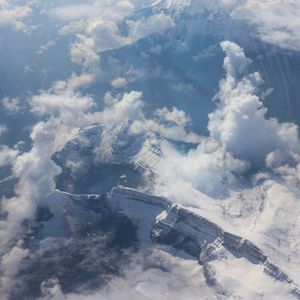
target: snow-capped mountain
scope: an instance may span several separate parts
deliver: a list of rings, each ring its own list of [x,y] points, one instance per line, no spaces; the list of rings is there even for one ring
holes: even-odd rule
[[[57,181],[62,190],[73,192],[88,192],[90,189],[96,191],[106,191],[110,190],[113,186],[124,183],[128,186],[136,187],[145,185],[143,183],[143,173],[155,175],[155,166],[162,156],[161,143],[168,143],[168,141],[151,132],[135,136],[128,135],[127,128],[120,131],[112,142],[110,132],[104,129],[103,125],[95,125],[81,130],[76,137],[69,142],[60,150],[53,155],[54,161],[62,168],[62,172]],[[98,186],[93,186],[93,182],[98,182]],[[86,178],[90,183],[85,182]]]
[[[163,261],[163,253],[169,253],[179,260],[184,255],[186,260],[199,264],[199,278],[203,278],[202,285],[208,289],[205,299],[240,297],[258,297],[259,293],[272,294],[277,288],[281,289],[280,295],[299,298],[300,293],[296,284],[255,245],[247,239],[225,231],[218,225],[192,211],[165,198],[153,196],[127,188],[115,188],[109,193],[95,195],[75,195],[57,191],[48,197],[40,204],[34,222],[28,224],[27,239],[28,247],[33,251],[23,264],[18,279],[22,284],[16,286],[12,300],[23,295],[27,300],[38,296],[40,292],[39,287],[49,283],[49,279],[53,278],[64,292],[85,289],[91,292],[95,289],[106,285],[122,269],[129,265],[139,253],[151,253],[158,250]],[[258,287],[250,285],[253,276],[262,277],[267,284]],[[241,268],[248,271],[241,278],[234,276]],[[39,273],[30,273],[38,265],[40,269]],[[143,266],[147,269],[155,268],[151,264]],[[232,289],[238,285],[242,288],[236,290]],[[162,268],[158,262],[156,268]],[[70,271],[69,264],[74,266]]]
[[[300,299],[300,201],[300,107],[298,103],[300,75],[300,24],[297,20],[300,10],[297,1],[213,0],[74,0],[48,1],[0,0],[0,300],[163,300]]]

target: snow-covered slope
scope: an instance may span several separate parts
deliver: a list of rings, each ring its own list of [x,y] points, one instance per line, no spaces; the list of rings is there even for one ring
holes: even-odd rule
[[[120,132],[114,141],[106,141],[110,138],[107,134],[102,125],[96,125],[82,130],[58,152],[54,154],[53,159],[62,169],[62,172],[58,179],[58,188],[70,192],[99,192],[108,191],[114,186],[121,184],[136,187],[143,185],[143,172],[155,172],[154,168],[156,163],[160,158],[160,146],[161,140],[154,134],[150,133],[146,135],[130,136],[124,132]]]
[[[30,257],[23,263],[22,271],[19,275],[20,286],[15,290],[15,298],[22,293],[31,293],[30,300],[40,293],[28,285],[38,287],[52,276],[58,279],[63,291],[67,293],[74,290],[74,286],[84,288],[93,289],[93,283],[99,288],[106,285],[115,276],[122,276],[117,272],[120,266],[126,266],[139,252],[156,250],[169,253],[180,260],[181,253],[186,253],[186,259],[192,261],[199,261],[199,279],[202,275],[205,280],[201,283],[210,290],[210,298],[219,297],[230,300],[233,295],[237,297],[257,297],[261,294],[267,297],[275,293],[276,289],[281,289],[279,296],[298,299],[300,294],[296,283],[279,269],[256,245],[244,238],[225,231],[218,225],[182,206],[171,203],[168,199],[149,195],[132,189],[124,188],[115,188],[109,193],[98,195],[75,195],[57,191],[45,199],[41,204],[38,210],[35,221],[29,226],[28,234],[28,245],[32,250]],[[94,260],[94,266],[81,270],[82,274],[79,279],[75,275],[80,265],[89,263]],[[49,269],[30,275],[30,270],[38,265],[45,267],[50,263]],[[238,273],[245,269],[249,271],[240,278]],[[72,271],[63,261],[74,264]],[[89,272],[93,272],[93,278],[88,277]],[[69,276],[75,276],[72,281]],[[62,253],[58,258],[57,253]],[[239,289],[233,288],[240,285]],[[107,255],[106,259],[101,255]]]
[[[114,140],[110,140],[110,133],[103,129],[104,127],[98,124],[80,130],[78,134],[60,150],[53,155],[53,160],[62,168],[62,172],[57,180],[58,188],[67,192],[84,193],[108,192],[111,188],[120,184],[135,188],[144,186],[145,181],[156,175],[156,165],[163,157],[162,146],[171,143],[175,144],[177,143],[165,139],[153,132],[144,133],[139,135],[130,135],[124,130],[118,133],[118,136]]]

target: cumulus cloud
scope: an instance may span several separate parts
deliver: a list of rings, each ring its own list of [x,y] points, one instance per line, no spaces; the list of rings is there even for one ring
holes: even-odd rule
[[[145,101],[141,92],[133,91],[114,98],[110,93],[106,95],[106,106],[102,114],[102,122],[105,127],[104,133],[101,138],[101,143],[97,151],[101,157],[101,160],[110,160],[114,143],[122,137],[124,140],[124,135],[128,138],[132,136],[144,135],[150,132],[158,133],[162,137],[178,141],[184,141],[193,143],[197,143],[201,138],[196,134],[191,131],[189,127],[190,121],[184,112],[174,108],[170,111],[167,109],[158,109],[155,113],[155,118],[153,119],[146,117],[143,111],[145,105]]]
[[[5,219],[1,220],[0,227],[0,234],[1,240],[0,244],[1,252],[9,257],[14,254],[15,249],[14,246],[16,241],[22,237],[22,225],[24,221],[33,217],[38,203],[47,195],[54,191],[55,187],[55,177],[59,174],[61,170],[51,159],[52,155],[70,139],[82,127],[96,122],[98,117],[97,113],[88,112],[94,107],[93,99],[65,89],[66,84],[61,82],[56,84],[51,90],[42,92],[31,99],[31,111],[43,120],[34,125],[31,132],[32,146],[30,151],[22,153],[4,146],[1,150],[0,161],[1,164],[10,164],[12,169],[12,175],[18,179],[13,198],[2,198],[2,210],[7,215]],[[5,284],[0,288],[4,298],[7,287]],[[4,278],[7,271],[6,264],[1,264],[3,270]]]
[[[0,136],[1,136],[9,131],[8,130],[8,129],[6,125],[1,125],[0,123]]]
[[[225,196],[229,191],[241,188],[241,179],[250,169],[259,170],[269,167],[274,170],[280,166],[289,166],[293,169],[299,162],[300,147],[298,130],[297,126],[291,123],[280,123],[275,119],[267,119],[266,110],[260,97],[260,91],[263,80],[258,72],[249,73],[251,60],[247,58],[242,48],[232,42],[224,41],[221,46],[226,55],[224,60],[225,78],[220,81],[220,89],[215,98],[217,102],[217,109],[209,115],[208,127],[210,137],[202,139],[197,149],[190,150],[187,154],[183,154],[177,150],[170,147],[164,150],[166,159],[160,161],[157,167],[159,175],[157,189],[157,193],[164,192],[171,193],[172,187],[176,190],[177,186],[189,186],[216,198]],[[167,113],[164,109],[158,112],[158,116],[164,115],[166,119],[175,121],[179,119],[184,123],[188,122],[175,111]],[[165,191],[163,186],[167,187]]]
[[[2,99],[2,105],[4,109],[7,114],[14,114],[19,112],[20,110],[20,102],[19,98],[12,98],[6,97]]]
[[[169,145],[164,145],[162,149],[164,159],[160,160],[156,166],[157,172],[156,184],[154,188],[156,194],[164,195],[175,201],[188,206],[197,207],[196,211],[206,216],[217,223],[236,227],[235,231],[260,245],[268,255],[276,260],[288,274],[297,281],[299,275],[298,266],[300,262],[298,238],[300,231],[300,224],[297,218],[300,212],[299,195],[299,172],[300,168],[299,143],[299,134],[297,126],[291,123],[279,123],[278,120],[266,117],[266,110],[260,96],[262,79],[259,74],[250,72],[251,61],[246,57],[244,51],[237,45],[231,42],[225,41],[220,44],[226,55],[224,60],[225,78],[220,81],[220,89],[215,99],[217,103],[217,109],[209,115],[209,136],[202,139],[197,148],[184,153]]]
[[[126,79],[122,77],[117,77],[119,78],[116,78],[113,80],[111,82],[112,87],[118,89],[116,88],[121,88],[125,86],[126,86],[127,82],[127,80]]]
[[[14,149],[12,149],[4,145],[0,145],[0,167],[7,165],[9,165],[13,163],[15,159],[18,154],[18,151]]]
[[[115,124],[122,122],[124,120],[131,122],[139,119],[143,119],[144,117],[142,110],[144,103],[142,99],[142,93],[134,91],[129,93],[125,93],[123,97],[120,99],[117,98],[110,107],[107,107],[104,114],[104,120],[106,124],[110,123]]]
[[[1,267],[2,275],[0,279],[0,286],[1,296],[3,300],[7,300],[9,298],[5,295],[9,294],[10,288],[14,286],[14,282],[13,280],[14,278],[17,274],[19,270],[19,265],[24,258],[28,255],[29,251],[22,248],[18,245],[14,247],[13,247],[11,251],[3,256],[1,260]]]
[[[164,120],[178,125],[188,126],[191,122],[190,118],[188,118],[184,111],[180,110],[179,110],[175,107],[174,107],[170,110],[165,107],[161,109],[157,109],[155,112],[155,114],[160,120]]]
[[[189,117],[182,111],[174,107],[170,111],[166,108],[158,109],[154,112],[154,119],[146,118],[142,109],[145,105],[145,101],[143,100],[143,96],[141,92],[133,92],[124,94],[123,99],[112,101],[103,114],[103,118],[109,122],[113,122],[115,123],[126,120],[130,123],[130,128],[129,130],[131,134],[139,134],[142,132],[152,131],[157,133],[164,137],[180,141],[184,141],[197,143],[200,139],[198,135],[192,132],[189,127],[191,121]]]
[[[170,28],[175,26],[175,23],[171,16],[164,14],[166,13],[160,12],[162,13],[151,15],[150,17],[146,18],[139,19],[136,21],[129,20],[128,19],[127,24],[129,28],[129,38],[131,41],[135,41],[139,39],[152,33],[156,33],[163,34],[167,30]]]
[[[250,74],[245,73],[250,62],[240,47],[233,43],[229,42],[222,42],[221,46],[227,55],[224,61],[224,67],[226,71],[226,78],[220,84],[220,91],[217,96],[219,108],[209,116],[209,123],[208,128],[211,136],[229,151],[237,158],[248,161],[252,164],[257,164],[264,163],[269,154],[268,164],[277,163],[274,161],[280,159],[280,163],[293,163],[295,157],[300,155],[299,148],[298,129],[296,125],[289,123],[280,124],[276,119],[266,119],[266,110],[258,94],[260,84],[262,83],[262,78],[258,72]],[[271,163],[271,156],[275,159]]]
[[[28,26],[24,23],[24,19],[31,15],[32,11],[32,6],[34,3],[34,1],[28,1],[28,3],[27,4],[22,6],[13,4],[13,1],[5,0],[1,0],[0,3],[0,27],[5,26],[12,26],[14,29],[24,31],[28,31]]]
[[[31,104],[31,111],[36,114],[40,116],[51,116],[58,117],[62,119],[70,124],[76,124],[76,121],[80,122],[81,119],[84,118],[87,111],[95,106],[94,100],[89,96],[82,96],[78,93],[76,93],[71,90],[65,89],[65,82],[57,82],[54,88],[52,93],[45,91],[38,95],[32,97],[30,104]],[[78,120],[71,119],[75,116]]]
[[[150,16],[146,18],[144,17],[140,19],[134,20],[127,20],[126,22],[128,29],[128,34],[126,35],[121,34],[119,27],[120,22],[126,18],[126,15],[120,14],[118,18],[114,16],[114,18],[106,19],[108,18],[95,18],[88,22],[86,29],[86,33],[90,36],[92,36],[95,41],[96,48],[100,51],[104,51],[119,48],[123,46],[128,45],[134,43],[140,39],[150,34],[155,33],[163,34],[167,30],[175,25],[173,19],[169,16],[163,13],[159,13]]]
[[[77,79],[74,85],[75,87],[79,80],[83,79],[85,84],[89,84],[96,79],[97,75],[100,71],[99,69],[100,53],[108,50],[117,49],[134,43],[140,39],[150,34],[155,33],[163,34],[167,30],[175,25],[174,21],[172,17],[163,12],[151,14],[150,16],[136,18],[134,13],[136,4],[131,1],[122,1],[108,0],[106,1],[94,1],[90,4],[78,4],[61,6],[55,7],[51,10],[50,14],[66,23],[58,32],[62,35],[74,35],[75,39],[70,46],[70,55],[71,61],[79,65],[83,68],[83,72],[73,80]],[[112,83],[113,88],[118,88],[125,84],[116,78]],[[88,73],[90,75],[89,80],[85,80]]]
[[[87,38],[86,36],[82,35],[78,35],[77,37],[77,41],[71,45],[70,49],[70,53],[72,62],[73,62],[86,68],[86,69],[91,68],[100,61],[98,60],[100,59],[98,55],[95,51],[95,41],[91,38]]]
[[[56,151],[67,141],[68,141],[79,128],[94,121],[93,115],[87,113],[93,105],[92,99],[87,97],[81,97],[77,94],[71,92],[67,92],[62,94],[50,94],[45,92],[37,96],[34,96],[31,101],[32,108],[32,112],[40,116],[48,118],[48,120],[39,122],[34,126],[31,133],[31,137],[33,144],[31,151],[23,153],[16,157],[13,163],[13,173],[15,177],[19,179],[15,192],[16,196],[12,198],[3,200],[4,210],[8,212],[7,220],[2,225],[1,235],[2,245],[13,236],[12,233],[17,234],[20,229],[21,223],[27,218],[31,217],[39,200],[53,191],[55,187],[54,176],[58,175],[60,170],[51,159],[52,154]]]
[[[96,52],[97,50],[95,46],[95,41],[93,38],[89,38],[82,34],[78,34],[75,42],[71,44],[70,49],[70,53],[71,61],[76,64],[82,67],[81,73],[79,74],[72,73],[71,77],[67,81],[67,85],[69,89],[75,90],[82,87],[86,86],[94,82],[99,72],[100,55]]]
[[[192,143],[196,144],[200,142],[201,138],[198,134],[193,132],[190,127],[190,119],[184,111],[178,109],[173,107],[172,110],[165,108],[161,109],[157,109],[154,113],[155,118],[147,120],[145,123],[137,122],[133,125],[133,130],[137,132],[140,130],[151,130],[166,138],[176,141],[183,141],[188,143]]]
[[[96,77],[96,73],[89,73],[85,71],[84,71],[79,75],[78,75],[74,73],[71,74],[70,78],[66,81],[66,85],[67,89],[76,90],[82,87],[88,86],[89,85],[94,82],[94,81]]]
[[[80,34],[71,49],[81,47],[86,48],[86,43],[89,43],[89,49],[92,45],[95,53],[118,48],[135,42],[139,39],[156,32],[162,34],[168,29],[176,25],[171,17],[162,12],[157,14],[150,15],[149,17],[143,17],[136,20],[130,19],[131,14],[134,12],[134,7],[132,3],[128,1],[95,1],[93,5],[88,10],[92,8],[97,14],[83,16],[78,20],[65,25],[60,31],[61,34]],[[61,12],[58,17],[62,14],[71,15],[73,10],[78,11],[79,15],[80,8],[76,5],[71,5],[66,7],[55,8],[54,11],[58,10]],[[120,24],[125,21],[128,28],[128,34],[123,34],[120,29]],[[85,34],[85,38],[81,36]],[[78,44],[84,44],[81,46]],[[87,7],[85,7],[84,12]]]
[[[155,189],[156,193],[160,194],[162,193],[169,197],[174,198],[173,190],[178,193],[178,187],[186,192],[194,188],[210,196],[222,198],[227,192],[229,187],[234,188],[239,187],[238,175],[247,171],[249,167],[248,163],[235,158],[222,147],[220,147],[212,140],[205,140],[195,149],[189,151],[186,155],[173,148],[164,146],[163,151],[165,159],[160,161],[156,167],[159,175],[157,181]],[[198,206],[198,198],[191,201],[191,197],[182,197],[182,193],[179,193],[179,197],[175,197],[174,200],[180,203]]]

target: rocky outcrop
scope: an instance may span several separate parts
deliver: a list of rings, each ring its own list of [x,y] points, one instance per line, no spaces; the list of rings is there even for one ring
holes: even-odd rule
[[[151,233],[152,240],[159,243],[169,245],[178,249],[183,250],[193,257],[197,258],[201,265],[206,265],[211,261],[219,258],[226,251],[232,254],[234,257],[247,259],[251,264],[262,265],[265,273],[271,276],[276,280],[283,281],[293,286],[293,281],[283,272],[277,266],[272,263],[260,248],[250,241],[234,234],[225,231],[220,227],[207,219],[199,215],[194,213],[183,207],[175,204],[167,211],[162,212],[160,216],[158,216]],[[293,293],[300,297],[300,292],[294,285]]]
[[[154,207],[158,207],[165,210],[169,210],[172,206],[172,202],[167,199],[168,198],[153,196],[133,189],[117,187],[112,190],[112,191],[109,195],[111,201],[115,201],[119,202],[120,205],[122,201],[123,202],[130,201],[134,201],[139,203],[143,203]]]
[[[66,193],[57,192],[48,199],[44,200],[43,206],[38,211],[36,222],[43,225],[38,228],[39,234],[42,238],[77,237],[83,237],[97,234],[97,232],[114,232],[113,244],[123,247],[130,239],[131,243],[152,247],[159,243],[183,251],[196,259],[203,266],[204,274],[209,285],[215,285],[214,273],[210,268],[210,262],[230,256],[237,259],[244,258],[251,264],[261,266],[265,273],[277,280],[287,283],[296,297],[300,297],[299,291],[293,282],[279,267],[272,263],[263,251],[252,242],[242,237],[226,231],[213,222],[177,204],[172,204],[167,198],[154,196],[128,188],[116,187],[109,193],[98,195],[74,195]]]
[[[118,133],[118,138],[111,140],[109,131],[102,125],[96,124],[80,130],[76,136],[57,152],[52,157],[56,164],[60,166],[62,170],[61,174],[57,177],[57,189],[71,193],[100,193],[109,192],[114,186],[123,185],[134,188],[144,185],[144,178],[143,174],[147,174],[147,179],[155,175],[155,167],[163,155],[161,149],[161,143],[166,141],[160,138],[157,134],[150,132],[143,134],[132,136],[127,133],[126,128]]]

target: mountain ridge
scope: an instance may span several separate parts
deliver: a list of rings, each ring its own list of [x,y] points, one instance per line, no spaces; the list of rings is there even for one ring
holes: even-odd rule
[[[90,195],[76,195],[69,193],[57,191],[46,200],[43,205],[48,208],[56,225],[54,232],[58,232],[57,224],[68,224],[70,231],[66,236],[70,237],[79,232],[86,232],[88,228],[99,226],[104,215],[114,220],[125,216],[137,230],[138,247],[170,247],[184,252],[192,258],[197,260],[204,270],[207,284],[213,288],[219,286],[213,267],[214,261],[225,259],[231,257],[235,260],[247,261],[247,265],[260,267],[255,272],[262,272],[266,275],[284,284],[293,296],[299,299],[300,295],[298,287],[279,267],[272,263],[260,248],[250,241],[242,237],[226,231],[216,224],[183,206],[172,202],[166,198],[151,195],[130,188],[120,187],[114,187],[110,193]],[[49,228],[44,231],[42,240],[49,237]],[[48,220],[40,223],[46,228],[49,221],[52,225],[55,223]],[[59,210],[55,208],[58,202],[60,206]]]

